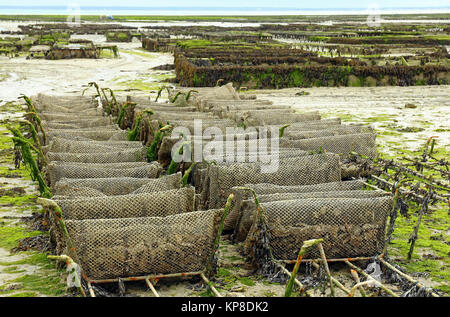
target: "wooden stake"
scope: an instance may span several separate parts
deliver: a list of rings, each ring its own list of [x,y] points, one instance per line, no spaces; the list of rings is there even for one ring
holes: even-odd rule
[[[386,287],[381,283],[376,280],[371,276],[358,267],[354,265],[348,261],[345,261],[345,263],[354,269],[359,273],[363,275],[368,279],[375,282],[377,285],[379,287],[385,291],[385,292],[394,297],[400,297],[391,290]]]
[[[404,273],[399,270],[383,259],[384,258],[379,257],[378,259],[379,259],[381,263],[401,276],[410,282],[415,284],[420,288],[425,286],[419,283],[419,282],[408,275]],[[432,292],[430,292],[433,297],[440,297],[440,296]]]
[[[308,240],[304,241],[302,246],[299,251],[296,263],[292,272],[292,274],[286,288],[284,297],[290,297],[292,293],[294,282],[295,279],[300,266],[301,261],[304,255],[305,255],[309,248],[323,242],[323,239],[311,239],[313,240]]]
[[[141,281],[146,279],[147,278],[151,280],[157,280],[165,278],[187,277],[200,275],[203,271],[198,271],[194,272],[177,273],[163,274],[159,274],[143,276],[125,277],[120,279],[125,282],[132,281]],[[114,278],[112,279],[108,279],[88,280],[92,283],[97,283],[95,284],[118,282],[118,278]]]
[[[47,258],[61,261],[65,262],[68,267],[71,264],[75,264],[77,265],[73,260],[72,258],[66,255],[55,256],[53,255],[48,255]],[[78,288],[83,297],[86,297],[86,295],[83,288],[80,280],[76,271],[74,275],[75,283],[76,285],[80,285],[79,286]]]
[[[298,285],[300,289],[300,293],[302,293],[306,295],[307,297],[311,297],[311,295],[307,292],[305,287],[304,286],[299,280],[295,278],[294,280],[295,284],[297,284]],[[291,272],[290,272],[283,266],[278,263],[276,263],[282,270],[285,273],[291,278]]]
[[[88,283],[88,287],[91,297],[96,297],[96,296],[93,290],[92,285],[88,280],[87,285]]]
[[[324,267],[328,277],[330,286],[331,296],[334,297],[335,295],[333,284],[333,282],[331,278],[331,274],[329,268],[326,258],[322,243],[319,243],[318,246],[319,251],[321,256]]]
[[[358,275],[357,271],[353,269],[350,269],[351,274],[352,276],[355,280],[357,284],[361,283],[361,282]],[[366,294],[363,287],[361,285],[359,288],[360,293],[362,297],[366,297]]]
[[[351,292],[343,285],[336,279],[334,277],[330,276],[335,285],[343,291],[348,295],[350,295]],[[320,268],[320,265],[315,262],[311,262],[311,263],[316,269]]]
[[[355,293],[357,288],[358,289],[361,291],[363,286],[366,285],[373,283],[373,282],[368,280],[364,282],[359,282],[354,286],[352,288],[350,292],[349,297],[354,297],[354,293]]]
[[[363,261],[370,260],[374,257],[356,257],[354,258],[342,258],[332,259],[328,258],[325,260],[329,263],[339,262],[352,261],[350,262],[357,261]],[[317,262],[323,260],[320,258],[316,258],[318,259],[303,259],[302,262],[308,262],[306,263],[313,262]],[[288,264],[295,264],[296,260],[279,260],[282,262]]]
[[[415,243],[418,237],[418,232],[423,214],[427,211],[428,207],[429,200],[431,195],[431,187],[429,193],[425,198],[423,202],[422,206],[419,212],[417,223],[413,230],[408,242],[411,243],[409,253],[408,251],[407,260],[411,260],[414,249]]]
[[[147,285],[153,293],[155,296],[156,297],[160,297],[160,296],[157,292],[152,283],[147,277],[145,280],[145,281]]]
[[[205,273],[201,273],[200,275],[203,280],[215,295],[217,297],[222,297],[222,296],[212,284],[204,274]]]

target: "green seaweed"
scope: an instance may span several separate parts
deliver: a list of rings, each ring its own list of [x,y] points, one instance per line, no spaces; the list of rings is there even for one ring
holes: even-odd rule
[[[134,128],[127,133],[127,140],[130,141],[137,141],[139,136],[139,131],[143,115],[145,114],[150,116],[154,114],[154,113],[151,109],[147,109],[143,111],[143,112],[139,114],[135,122]]]
[[[27,237],[34,237],[43,233],[39,231],[31,231],[27,230],[21,226],[0,226],[0,247],[9,250],[17,246],[19,241],[20,240]]]
[[[34,147],[28,139],[26,139],[18,129],[9,125],[8,128],[14,136],[12,138],[16,148],[20,149],[22,155],[22,159],[26,166],[29,168],[32,180],[37,181],[39,185],[39,190],[42,196],[47,198],[51,197],[51,193],[42,176],[35,159],[32,154],[32,150],[40,155],[42,155],[39,150]]]

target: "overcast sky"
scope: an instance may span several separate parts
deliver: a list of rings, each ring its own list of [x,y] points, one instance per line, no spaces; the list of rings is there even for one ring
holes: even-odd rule
[[[321,8],[326,9],[333,8],[367,8],[374,4],[381,8],[415,8],[450,7],[450,0],[429,0],[425,1],[421,0],[371,0],[367,1],[363,0],[343,0],[339,1],[333,0],[306,1],[296,0],[248,0],[244,1],[240,0],[228,0],[221,2],[206,0],[131,0],[124,1],[122,0],[13,0],[0,0],[0,5],[5,6],[66,6],[72,3],[75,3],[85,7],[92,6],[110,7],[115,6],[122,6],[131,7],[135,6],[144,7],[166,7],[170,6],[193,7],[286,7],[293,8],[314,9]]]

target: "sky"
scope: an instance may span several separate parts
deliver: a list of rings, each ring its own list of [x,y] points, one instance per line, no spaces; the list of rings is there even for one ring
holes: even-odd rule
[[[450,7],[450,0],[398,0],[394,1],[390,0],[343,0],[339,1],[333,0],[306,1],[292,0],[248,0],[244,1],[240,0],[228,0],[220,2],[208,0],[128,0],[126,1],[120,0],[25,0],[0,0],[0,6],[67,6],[72,3],[87,7],[89,6],[106,7],[120,6],[137,7],[202,7],[275,7],[279,8],[324,9],[348,9],[367,8],[375,5],[380,8],[422,8],[445,7]]]

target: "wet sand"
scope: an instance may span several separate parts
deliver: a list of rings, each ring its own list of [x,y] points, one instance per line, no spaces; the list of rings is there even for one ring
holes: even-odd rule
[[[33,95],[40,92],[54,95],[75,92],[79,93],[81,86],[93,81],[101,83],[122,75],[136,76],[139,72],[147,71],[151,68],[163,64],[172,63],[173,57],[169,54],[159,54],[154,58],[147,58],[138,55],[121,52],[119,58],[115,59],[90,59],[52,60],[37,59],[27,60],[23,57],[9,59],[5,57],[0,57],[0,73],[9,76],[4,80],[0,82],[0,100],[7,101],[13,100],[21,94]],[[120,45],[120,48],[131,50],[139,48],[140,44],[134,43],[127,43],[127,45]]]
[[[393,154],[393,146],[388,142],[402,142],[401,146],[407,147],[412,151],[419,149],[430,136],[438,136],[438,145],[447,149],[450,145],[450,91],[449,86],[416,86],[408,87],[389,86],[385,87],[330,87],[308,88],[294,88],[278,90],[250,91],[261,99],[271,100],[276,104],[283,104],[292,106],[300,112],[306,112],[316,110],[324,117],[340,117],[344,122],[357,123],[368,123],[375,127],[379,133],[377,141],[384,151]],[[295,96],[295,94],[302,91],[309,93],[309,95]],[[407,103],[417,108],[406,108]],[[412,132],[401,131],[409,128]]]

